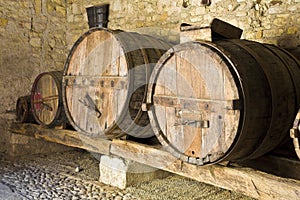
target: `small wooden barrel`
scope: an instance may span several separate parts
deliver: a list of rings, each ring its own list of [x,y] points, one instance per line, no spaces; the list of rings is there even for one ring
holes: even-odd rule
[[[37,122],[41,125],[51,128],[62,125],[66,120],[62,100],[61,90],[62,78],[62,71],[51,71],[49,72],[45,72],[38,75],[35,80],[32,87],[31,94],[31,105],[33,112],[34,117]]]
[[[110,138],[117,137],[127,134],[140,138],[144,138],[154,136],[147,113],[142,111],[141,108],[146,99],[146,86],[150,77],[151,71],[162,54],[172,46],[168,43],[149,36],[136,33],[111,30],[100,28],[94,28],[82,35],[74,45],[70,52],[65,66],[63,78],[63,101],[67,116],[71,124],[79,132],[91,136],[102,136]]]
[[[87,15],[88,19],[89,28],[98,27],[102,27],[107,28],[109,13],[109,4],[102,4],[104,5],[93,6],[86,8]]]
[[[294,57],[285,51],[274,46],[243,40],[232,40],[220,40],[214,43],[199,41],[191,42],[178,45],[171,49],[163,56],[154,69],[150,79],[147,97],[147,104],[150,121],[156,135],[161,143],[174,155],[187,162],[194,163],[200,165],[219,162],[223,160],[235,161],[256,158],[272,150],[287,138],[289,129],[293,123],[293,119],[300,104],[300,66]]]
[[[28,96],[22,96],[17,99],[16,110],[16,120],[22,123],[34,123],[35,121],[35,119],[32,112],[30,100],[30,95],[26,95]]]

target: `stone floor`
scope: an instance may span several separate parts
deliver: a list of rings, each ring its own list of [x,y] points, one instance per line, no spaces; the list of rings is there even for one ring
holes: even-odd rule
[[[122,190],[98,182],[99,174],[99,155],[80,150],[75,150],[66,152],[47,155],[41,155],[21,157],[12,159],[7,159],[2,155],[0,155],[0,199],[3,200],[13,199],[11,200],[36,199],[50,199],[63,200],[68,199],[72,200],[79,199],[113,199],[117,200],[142,199],[184,199],[188,200],[193,199],[244,199],[246,200],[251,198],[226,190],[221,189],[213,186],[201,183],[185,178],[176,175],[172,175],[164,179],[159,179],[134,186]]]

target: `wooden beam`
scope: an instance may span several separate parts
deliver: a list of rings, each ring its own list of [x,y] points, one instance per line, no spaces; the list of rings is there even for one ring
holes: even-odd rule
[[[152,146],[138,143],[131,141],[116,140],[111,141],[101,138],[90,138],[75,131],[67,130],[47,129],[38,125],[32,124],[27,124],[13,123],[10,128],[11,132],[30,136],[41,139],[87,150],[102,154],[110,155],[114,155],[148,165],[160,169],[184,176],[198,181],[214,185],[226,189],[238,192],[259,199],[300,199],[300,180],[284,178],[245,167],[213,165],[199,166],[183,162],[164,150],[162,146]],[[299,163],[295,162],[291,167],[299,167]],[[280,168],[286,170],[290,168]]]
[[[89,137],[83,134],[81,134],[75,131],[62,129],[50,129],[34,124],[28,124],[14,123],[11,124],[10,131],[14,133],[32,136],[38,139],[42,139],[53,142],[61,144],[68,146],[79,148],[98,153],[107,155],[111,154],[109,153],[110,145],[111,141],[103,138]]]
[[[300,181],[298,180],[283,178],[248,168],[236,167],[227,167],[219,165],[199,166],[194,165],[183,162],[162,149],[149,148],[149,146],[131,142],[118,140],[113,140],[110,152],[115,155],[142,163],[164,170],[200,181],[227,189],[239,192],[252,197],[260,199],[300,199]]]

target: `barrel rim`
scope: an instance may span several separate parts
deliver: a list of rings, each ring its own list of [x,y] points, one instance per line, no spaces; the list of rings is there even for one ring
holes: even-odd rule
[[[63,121],[65,121],[65,119],[63,119],[64,109],[62,105],[62,98],[60,94],[61,90],[61,83],[55,75],[55,73],[62,73],[62,71],[50,71],[46,72],[43,72],[41,73],[36,77],[34,82],[32,86],[30,98],[31,102],[31,108],[34,118],[38,124],[52,128],[58,125],[62,124]],[[41,121],[36,115],[34,107],[34,92],[39,80],[46,75],[48,75],[52,77],[57,87],[58,93],[58,104],[57,109],[55,115],[53,119],[50,123],[46,124],[46,123]]]
[[[69,70],[69,65],[72,58],[76,49],[84,39],[95,32],[100,31],[104,31],[109,33],[112,34],[117,41],[120,42],[119,38],[115,37],[115,35],[119,33],[123,33],[125,31],[119,29],[115,30],[103,27],[93,27],[80,36],[73,45],[69,53],[64,66],[62,84],[62,101],[65,109],[65,113],[71,125],[79,132],[84,135],[93,136],[97,137],[99,133],[95,134],[88,132],[80,127],[75,121],[70,112],[70,110],[67,101],[66,88],[66,84],[65,77],[67,76],[71,76],[71,74],[67,74],[68,68]],[[106,131],[110,132],[116,128],[118,127],[117,122],[114,122]],[[128,104],[129,100],[130,99],[126,98],[126,102],[123,104]],[[120,46],[124,52],[125,52],[124,47],[120,45]],[[128,55],[124,54],[126,58],[127,61],[128,59]],[[130,75],[128,72],[128,80],[130,80]],[[129,84],[132,84],[131,81],[128,81]],[[127,64],[127,69],[129,68],[128,65],[128,61]]]
[[[136,72],[131,73],[131,69],[137,66],[136,64],[146,66],[146,67],[153,63],[148,63],[144,56],[147,57],[148,49],[154,49],[156,54],[155,55],[160,57],[165,51],[171,47],[171,44],[167,42],[152,36],[139,33],[135,32],[129,32],[117,29],[118,30],[112,30],[107,28],[99,27],[94,28],[90,29],[86,32],[76,41],[71,50],[66,61],[64,68],[62,88],[63,92],[63,101],[65,108],[66,114],[70,122],[74,127],[78,131],[83,134],[87,135],[91,135],[89,131],[86,131],[79,126],[76,125],[76,122],[71,114],[68,106],[66,90],[66,84],[65,77],[68,76],[68,67],[76,49],[84,39],[94,32],[99,31],[104,31],[108,32],[113,35],[114,39],[118,42],[123,51],[127,66],[126,67],[129,73],[127,74],[128,84],[127,86],[129,91],[127,92],[134,92],[135,86],[140,83],[136,84],[133,77]],[[104,131],[106,136],[106,137],[110,137],[109,132],[116,130],[117,134],[121,131],[120,135],[114,135],[113,138],[122,136],[131,133],[127,133],[133,131],[135,126],[132,124],[136,122],[143,124],[143,119],[144,113],[141,106],[137,112],[132,119],[132,123],[128,124],[122,122],[124,118],[128,116],[128,108],[124,108],[120,113],[116,119],[115,124]],[[138,54],[142,56],[144,59],[143,63],[137,63],[132,56],[134,50],[138,50]],[[139,43],[141,39],[147,39],[147,44],[152,46],[144,46],[140,43]],[[138,36],[135,43],[136,44],[128,42],[128,37],[135,39],[134,36]],[[130,99],[132,97],[127,95],[125,105],[129,105]],[[151,40],[157,41],[156,45],[152,44]],[[145,90],[143,99],[145,99],[146,89]],[[126,37],[121,37],[123,33]],[[96,134],[95,130],[92,134]],[[132,136],[137,137],[136,134]],[[156,63],[159,58],[154,62]],[[144,49],[146,51],[143,53]],[[153,132],[152,136],[155,134]],[[142,103],[146,101],[140,102]]]
[[[214,43],[208,41],[200,40],[191,41],[180,44],[174,46],[165,53],[160,59],[154,68],[152,73],[150,79],[147,91],[147,99],[146,103],[149,105],[152,105],[148,111],[148,114],[150,119],[151,125],[156,136],[163,146],[165,146],[167,150],[175,156],[179,158],[184,161],[191,163],[200,165],[207,164],[212,164],[220,162],[226,159],[234,147],[234,144],[238,141],[240,137],[240,133],[244,126],[244,121],[246,114],[246,106],[244,89],[243,88],[243,84],[235,66],[235,65],[230,58],[230,54],[225,51],[222,47]],[[241,103],[242,106],[240,110],[239,124],[237,129],[236,136],[225,154],[221,157],[212,162],[211,162],[205,158],[198,158],[190,159],[192,158],[177,150],[168,140],[162,131],[159,127],[158,120],[156,116],[153,104],[153,96],[155,89],[155,84],[157,80],[158,75],[164,66],[165,63],[173,56],[176,51],[188,49],[190,44],[197,44],[195,45],[205,46],[216,52],[220,56],[222,57],[224,61],[228,63],[228,70],[230,71],[236,85]]]
[[[70,62],[78,45],[87,37],[93,33],[99,31],[104,31],[109,33],[113,35],[116,40],[121,44],[120,46],[123,52],[127,62],[126,61],[128,72],[133,66],[133,62],[132,64],[131,59],[127,54],[122,41],[118,36],[117,38],[117,34],[122,33],[129,33],[131,32],[126,32],[122,30],[118,29],[115,30],[103,27],[93,27],[87,31],[77,39],[77,40],[72,47],[69,53],[66,61],[64,66],[62,84],[62,99],[65,110],[66,115],[71,125],[78,131],[82,134],[90,136],[96,134],[94,133],[90,133],[83,129],[79,126],[77,124],[73,118],[69,110],[69,107],[67,103],[66,87],[65,78],[65,77],[69,75],[67,73]],[[123,109],[121,112],[120,117],[109,127],[104,132],[108,133],[107,137],[109,137],[109,133],[116,129],[124,117],[122,116],[126,116],[126,111],[127,113],[128,109]],[[131,88],[133,87],[133,78],[129,72],[127,75],[128,83],[128,87]],[[130,100],[130,96],[126,95],[126,100],[124,104],[125,105],[129,104]],[[122,133],[115,137],[121,137],[125,135],[126,134]],[[95,133],[98,134],[100,133]]]

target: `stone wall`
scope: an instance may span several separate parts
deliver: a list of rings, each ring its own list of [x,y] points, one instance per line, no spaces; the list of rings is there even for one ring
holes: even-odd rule
[[[86,7],[104,3],[110,3],[109,28],[145,33],[163,38],[174,43],[179,43],[179,27],[182,22],[204,26],[209,25],[212,19],[217,17],[243,29],[244,31],[242,38],[254,40],[261,42],[272,43],[287,48],[295,48],[300,45],[300,0],[211,0],[211,5],[207,6],[202,5],[200,0],[72,0],[19,0],[17,1],[0,1],[0,36],[1,40],[0,57],[0,90],[1,96],[0,119],[13,118],[17,97],[29,94],[33,81],[38,74],[45,71],[58,70],[63,69],[67,54],[78,37],[88,30]],[[0,134],[7,129],[1,128]],[[184,2],[187,7],[182,7]]]
[[[0,61],[1,65],[0,84],[4,86],[0,88],[2,96],[2,103],[0,107],[0,113],[10,110],[14,110],[17,96],[28,94],[35,77],[40,73],[44,71],[63,69],[64,62],[70,49],[79,36],[88,30],[86,7],[99,4],[110,3],[109,28],[140,32],[158,36],[176,43],[179,41],[179,27],[182,22],[204,26],[209,25],[213,18],[217,17],[243,29],[243,38],[280,45],[286,48],[292,48],[300,45],[300,0],[212,0],[211,6],[203,6],[199,0],[84,0],[22,0],[20,1],[0,1],[0,20],[1,52]],[[187,7],[183,8],[183,1],[187,1]]]
[[[300,0],[212,0],[212,5],[205,7],[201,6],[201,1],[195,0],[189,0],[190,4],[187,8],[182,9],[181,20],[185,22],[199,24],[208,25],[214,17],[221,19],[243,29],[244,31],[242,38],[262,42],[275,44],[287,48],[294,48],[300,45]]]
[[[49,71],[58,69],[62,69],[64,64],[66,55],[68,51],[66,48],[66,13],[64,1],[50,0],[24,0],[20,1],[0,1],[0,24],[1,50],[0,62],[1,66],[0,81],[0,92],[2,96],[2,102],[0,106],[0,113],[8,111],[14,110],[17,98],[19,96],[25,95],[30,93],[31,86],[36,76],[43,71]]]

